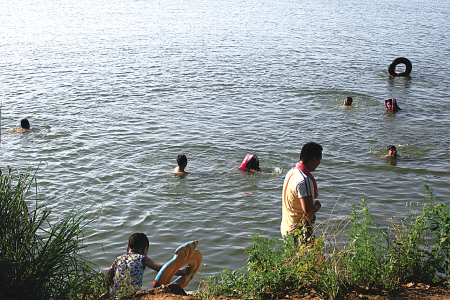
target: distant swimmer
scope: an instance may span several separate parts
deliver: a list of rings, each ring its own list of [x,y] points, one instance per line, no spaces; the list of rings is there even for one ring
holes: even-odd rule
[[[244,159],[241,165],[238,169],[241,170],[249,172],[254,172],[256,173],[265,174],[260,172],[259,161],[258,157],[257,156],[250,153],[248,153]]]
[[[387,148],[388,153],[385,157],[399,158],[403,158],[402,156],[398,155],[396,147],[394,145],[391,145],[387,146]]]
[[[30,130],[31,127],[29,122],[27,118],[21,120],[21,128],[14,128],[13,131],[20,132],[24,132]]]
[[[346,97],[344,101],[344,106],[351,107],[352,105],[353,100],[352,97]]]
[[[397,112],[401,110],[401,108],[399,107],[395,98],[391,98],[393,99],[389,99],[385,100],[385,106],[389,112],[390,111]]]
[[[187,174],[189,173],[185,171],[185,169],[187,165],[187,157],[184,155],[178,155],[177,160],[178,167],[177,165],[177,167],[173,169],[173,173],[180,174],[178,175]]]
[[[396,165],[398,160],[407,160],[402,156],[398,155],[396,147],[393,145],[388,145],[387,148],[388,154],[382,157],[388,158],[387,159],[387,164],[390,165]]]

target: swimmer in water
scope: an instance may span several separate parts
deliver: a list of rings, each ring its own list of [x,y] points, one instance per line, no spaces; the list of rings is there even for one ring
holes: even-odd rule
[[[385,156],[383,157],[391,158],[402,159],[403,157],[397,154],[397,150],[395,146],[394,145],[391,145],[387,146],[387,148],[388,154]]]
[[[352,105],[352,101],[353,101],[352,97],[346,97],[344,101],[344,106],[351,107]]]
[[[177,167],[173,169],[173,173],[180,175],[184,174],[188,174],[189,173],[185,171],[185,167],[187,166],[187,157],[184,155],[178,155],[177,160],[178,167],[177,165]]]
[[[397,104],[397,102],[395,98],[391,98],[393,99],[389,99],[385,100],[385,106],[389,112],[390,111],[397,112],[401,110],[401,109]]]
[[[21,128],[14,128],[13,131],[20,132],[25,132],[29,130],[30,130],[31,127],[29,122],[27,118],[21,120]]]
[[[239,169],[244,171],[258,173],[263,174],[265,173],[260,172],[259,161],[258,157],[257,156],[250,153],[248,153],[244,159]]]

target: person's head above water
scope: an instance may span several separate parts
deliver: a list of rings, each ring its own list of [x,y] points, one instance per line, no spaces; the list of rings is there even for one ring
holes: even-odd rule
[[[28,120],[29,119],[24,118],[26,119],[22,119],[21,121],[21,125],[22,129],[24,129],[29,130],[30,128],[30,124]]]
[[[178,155],[177,159],[177,163],[179,167],[183,167],[184,165],[184,168],[187,164],[187,157],[184,155]]]
[[[251,170],[260,171],[259,162],[259,160],[257,156],[250,153],[248,153],[244,159],[240,167],[239,168],[240,170],[249,171]]]
[[[389,145],[388,147],[387,145],[388,156],[391,157],[397,157],[397,151],[395,146],[393,145]]]
[[[148,238],[144,233],[140,232],[131,235],[129,238],[127,251],[132,252],[130,251],[136,252],[142,254],[144,254],[146,250],[148,251],[149,246],[149,242]]]
[[[322,157],[322,150],[323,150],[322,146],[317,143],[313,142],[310,142],[305,144],[302,148],[300,155],[300,161],[307,167],[310,172],[312,172],[317,168],[321,161]]]
[[[352,97],[346,97],[344,101],[344,105],[346,106],[350,106],[352,105],[352,101],[353,101]]]
[[[173,169],[173,172],[177,174],[187,174],[187,172],[185,172],[185,169],[187,165],[187,157],[184,155],[178,155],[177,160],[177,162],[178,166]]]
[[[395,98],[393,98],[385,100],[385,107],[386,107],[388,111],[397,111],[401,110],[397,104],[397,102]]]

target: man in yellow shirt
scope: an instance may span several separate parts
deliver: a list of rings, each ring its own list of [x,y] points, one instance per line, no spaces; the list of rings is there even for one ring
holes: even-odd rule
[[[303,145],[300,156],[300,161],[286,175],[283,187],[282,198],[282,211],[281,234],[284,237],[300,228],[302,234],[300,238],[296,237],[297,243],[307,242],[314,239],[312,224],[315,220],[315,214],[321,207],[320,201],[314,199],[318,197],[318,193],[316,181],[311,174],[320,164],[322,157],[322,148],[318,143],[311,142]]]

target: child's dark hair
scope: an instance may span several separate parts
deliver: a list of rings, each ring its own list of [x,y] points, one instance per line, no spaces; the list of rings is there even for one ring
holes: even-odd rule
[[[258,171],[260,171],[259,162],[259,160],[256,155],[253,155],[249,160],[245,169],[248,170],[252,169]]]
[[[323,148],[318,144],[314,142],[309,142],[303,146],[300,155],[300,160],[304,163],[308,163],[311,159],[316,158],[321,158],[322,156],[322,152]]]
[[[21,122],[21,127],[24,129],[30,129],[30,124],[28,120],[29,119],[22,119]]]
[[[178,155],[177,160],[177,162],[178,166],[182,166],[187,163],[187,157],[184,155]]]
[[[147,247],[148,249],[149,245],[149,241],[148,238],[144,233],[140,232],[139,232],[131,235],[128,242],[128,246],[130,249],[137,250],[142,250]]]
[[[396,150],[396,147],[394,145],[391,145],[387,146],[387,148],[388,152],[390,150]]]

